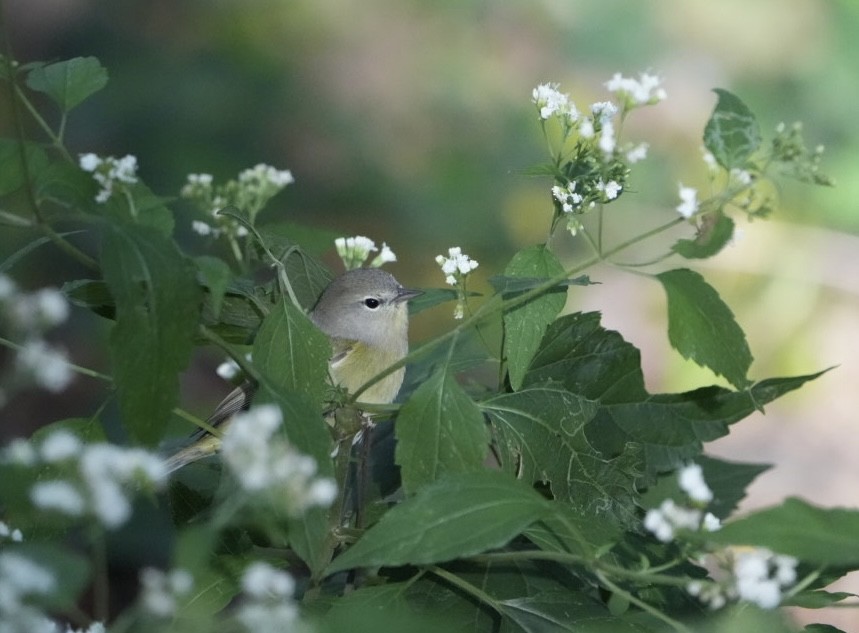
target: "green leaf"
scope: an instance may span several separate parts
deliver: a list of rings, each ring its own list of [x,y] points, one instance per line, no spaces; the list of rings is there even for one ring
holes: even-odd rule
[[[472,555],[504,545],[549,511],[549,503],[531,488],[505,474],[493,471],[482,471],[451,476],[424,487],[413,496],[390,510],[351,547],[335,559],[326,574],[361,567],[398,566],[410,564],[432,564]]]
[[[318,329],[305,314],[284,297],[273,308],[263,321],[253,345],[253,363],[270,379],[273,389],[304,394],[313,402],[321,402],[325,391],[328,372],[328,361],[331,351],[327,336]]]
[[[591,400],[598,400],[603,403],[633,402],[645,399],[647,395],[640,366],[640,353],[635,347],[623,340],[620,334],[601,328],[599,312],[569,314],[561,317],[549,326],[538,350],[531,362],[523,384],[527,386],[559,381],[569,391]]]
[[[521,388],[528,366],[539,346],[546,329],[563,308],[566,301],[566,293],[562,286],[504,313],[503,318],[504,325],[503,356],[506,361],[510,383],[514,391]],[[563,268],[554,255],[542,244],[517,252],[505,270],[505,277],[548,278],[556,276],[563,272]]]
[[[838,508],[826,509],[815,506],[797,498],[790,498],[778,506],[756,512],[742,519],[725,524],[720,531],[708,534],[708,539],[718,543],[727,544],[763,546],[777,553],[792,556],[812,565],[859,566],[859,510]]]
[[[491,276],[488,281],[497,294],[502,294],[506,299],[534,289],[549,281],[549,277],[522,277],[502,275]],[[555,291],[571,286],[585,286],[594,284],[586,274],[575,278],[562,280],[556,284],[557,288]]]
[[[50,237],[40,237],[28,243],[19,249],[0,263],[0,273],[4,273],[10,270],[22,259],[32,252],[41,247],[53,243]],[[62,237],[65,237],[76,234],[83,233],[83,231],[71,231],[58,234]]]
[[[174,220],[172,212],[164,203],[163,199],[155,194],[140,181],[127,187],[133,206],[133,210],[126,196],[113,194],[104,204],[92,203],[90,208],[101,214],[111,217],[114,221],[151,227],[157,230],[166,237],[170,237],[174,228]]]
[[[219,258],[208,256],[199,256],[193,259],[199,271],[205,286],[208,290],[208,300],[215,319],[219,315],[224,296],[228,288],[233,275],[228,264]]]
[[[770,465],[730,462],[701,455],[694,460],[702,467],[704,478],[714,495],[713,501],[708,505],[708,510],[721,519],[729,517],[746,494],[746,489],[758,475],[769,469]],[[680,489],[676,472],[672,472],[659,478],[658,482],[649,488],[641,499],[641,505],[646,508],[656,508],[665,498],[671,498],[680,503],[687,503],[687,495]]]
[[[403,487],[407,494],[412,494],[425,484],[432,482],[446,474],[480,470],[489,447],[489,433],[480,410],[450,374],[450,367],[444,367],[419,386],[398,413],[395,430],[397,441],[395,459],[401,470]]]
[[[85,172],[76,165],[65,161],[52,162],[44,169],[39,171],[36,177],[36,186],[38,195],[42,198],[50,198],[64,202],[70,207],[90,212],[94,211],[97,205],[94,201],[98,191],[98,186],[91,174]]]
[[[105,227],[102,244],[101,268],[116,305],[116,323],[110,336],[110,349],[123,423],[131,435],[137,440],[150,445],[157,443],[178,400],[179,387],[178,374],[187,365],[197,330],[200,309],[201,293],[196,281],[194,268],[173,242],[157,231],[148,227],[111,223]]]
[[[661,273],[656,276],[666,291],[668,302],[668,332],[671,345],[685,358],[690,359],[722,376],[738,389],[744,388],[750,383],[746,376],[752,361],[752,357],[743,332],[734,319],[734,315],[715,290],[696,272],[686,269],[678,269]]]
[[[313,457],[317,465],[317,474],[322,477],[333,477],[334,469],[331,457],[332,449],[332,439],[327,425],[316,402],[312,401],[308,394],[284,391],[282,387],[273,388],[268,376],[263,369],[262,386],[254,401],[276,402],[280,407],[283,415],[283,428],[290,443],[303,454]],[[309,567],[315,579],[330,562],[331,550],[329,544],[329,509],[314,507],[309,509],[299,518],[288,518],[287,523],[290,544],[295,552]]]
[[[757,120],[749,108],[735,95],[725,89],[715,89],[718,99],[715,109],[705,127],[703,140],[706,148],[715,158],[719,164],[727,170],[744,166],[746,160],[757,150],[761,143],[761,136]]]
[[[712,257],[721,251],[732,239],[735,226],[733,220],[722,213],[703,215],[700,220],[700,225],[694,240],[680,239],[671,247],[674,252],[688,259],[702,259]]]
[[[439,633],[440,618],[424,614],[408,600],[408,594],[413,591],[411,583],[390,583],[385,585],[373,586],[365,586],[349,592],[335,601],[332,607],[321,620],[316,630],[322,633],[341,633],[346,630],[352,633],[377,633],[401,630],[404,622],[408,622],[408,633]]]
[[[675,469],[684,462],[697,457],[701,452],[703,443],[722,437],[728,433],[728,427],[781,396],[820,376],[822,372],[805,376],[768,379],[755,384],[745,391],[737,392],[718,387],[707,387],[679,394],[655,394],[640,402],[614,404],[601,408],[596,417],[588,426],[588,438],[599,447],[606,436],[611,436],[614,442],[622,447],[629,442],[645,444],[647,468],[650,475]]]
[[[786,606],[793,606],[810,609],[827,608],[849,598],[859,598],[856,594],[845,592],[831,592],[820,590],[804,591],[796,595],[792,596],[782,603]]]
[[[34,68],[28,75],[26,82],[31,89],[46,94],[60,107],[63,112],[68,112],[107,84],[108,75],[106,70],[95,57],[78,57],[72,59]]]
[[[503,469],[528,483],[548,483],[555,498],[572,505],[585,515],[601,513],[616,516],[626,525],[633,520],[635,509],[633,492],[635,479],[638,475],[636,454],[632,451],[614,460],[606,459],[591,446],[585,434],[585,426],[597,412],[597,403],[572,394],[556,383],[539,386],[531,386],[517,393],[499,395],[480,404],[491,420],[496,433],[496,447]]]
[[[598,551],[606,549],[618,540],[623,525],[608,514],[586,514],[569,504],[563,503],[553,503],[550,515],[530,526],[523,534],[543,551],[565,552],[588,558],[595,558]]]
[[[36,144],[27,142],[22,145],[19,141],[10,139],[0,139],[0,196],[4,196],[14,192],[27,185],[29,180],[33,180],[36,176],[48,167],[49,161],[47,156],[43,149]],[[26,170],[24,165],[22,161],[26,161]]]

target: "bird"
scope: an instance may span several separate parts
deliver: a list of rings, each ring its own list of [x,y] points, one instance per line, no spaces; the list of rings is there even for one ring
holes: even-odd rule
[[[375,376],[406,356],[408,352],[408,301],[420,295],[422,291],[404,288],[390,273],[377,268],[360,268],[347,271],[330,282],[309,314],[311,322],[329,337],[333,352],[328,364],[331,383],[354,393]],[[190,443],[165,460],[167,472],[172,473],[195,461],[216,453],[220,446],[220,438],[201,428],[190,438]],[[257,386],[251,382],[245,382],[226,396],[207,420],[207,427],[224,429],[234,415],[249,406]],[[361,393],[358,400],[367,404],[389,404],[396,398],[403,381],[405,368],[400,368],[376,382]]]

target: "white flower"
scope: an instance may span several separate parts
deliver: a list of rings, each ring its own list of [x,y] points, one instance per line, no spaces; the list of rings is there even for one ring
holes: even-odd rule
[[[249,596],[260,599],[276,597],[291,597],[295,589],[295,582],[291,575],[286,572],[277,569],[266,563],[257,561],[249,565],[244,572],[241,583],[244,593]]]
[[[705,147],[701,145],[700,149],[702,153],[702,157],[705,163],[710,170],[718,170],[718,164],[714,155]]]
[[[693,188],[683,186],[681,182],[679,186],[679,195],[681,202],[675,209],[685,218],[690,218],[698,211],[697,190]]]
[[[57,585],[56,578],[50,570],[22,555],[12,552],[1,552],[0,557],[0,579],[2,583],[8,585],[5,589],[15,593],[16,597],[30,595],[47,595],[54,591]]]
[[[20,529],[16,528],[12,529],[4,522],[0,520],[0,542],[3,539],[9,539],[14,542],[23,542],[23,535]]]
[[[532,102],[538,107],[541,118],[545,120],[558,113],[564,113],[567,109],[569,102],[569,97],[565,94],[558,92],[559,84],[555,83],[545,83],[540,85],[532,91]]]
[[[245,604],[239,607],[236,613],[236,618],[249,633],[276,633],[291,630],[290,625],[298,620],[298,608],[292,601],[284,601],[271,604],[261,604],[255,603]]]
[[[31,466],[36,464],[38,460],[38,455],[36,450],[31,442],[22,438],[15,438],[3,449],[3,460],[9,463],[25,466]]]
[[[360,267],[368,257],[370,253],[378,250],[374,241],[364,236],[356,236],[352,237],[342,237],[335,239],[335,247],[337,252],[344,264],[345,269],[350,270]]]
[[[739,598],[755,604],[764,609],[773,609],[780,604],[782,597],[781,589],[795,582],[796,578],[795,569],[797,562],[793,557],[777,555],[764,548],[755,548],[738,553],[734,561],[733,572],[735,579],[735,590]]]
[[[665,499],[658,508],[648,510],[644,520],[644,527],[661,541],[670,542],[678,529],[696,531],[701,527],[702,513],[698,510],[677,505],[672,499]]]
[[[732,168],[729,173],[731,179],[736,182],[742,185],[747,186],[751,184],[752,180],[752,176],[749,171],[736,168]]]
[[[52,480],[54,481],[39,482],[34,485],[30,492],[30,498],[34,505],[45,510],[54,510],[70,516],[80,516],[84,513],[86,506],[85,500],[75,486],[65,480]]]
[[[627,150],[626,155],[626,160],[631,164],[637,163],[646,158],[648,149],[649,147],[647,143],[642,143]]]
[[[94,172],[100,165],[103,161],[95,154],[93,153],[79,154],[79,165],[82,170],[89,172]]]
[[[392,262],[396,262],[397,260],[395,253],[390,248],[387,244],[383,242],[382,248],[379,254],[370,262],[370,267],[376,268],[381,266],[386,263]]]
[[[21,369],[31,375],[38,385],[54,393],[64,390],[72,380],[73,374],[67,357],[64,352],[49,347],[44,341],[34,340],[26,343],[20,351],[17,359],[17,363]]]
[[[40,447],[40,453],[43,460],[49,463],[63,461],[77,456],[81,453],[83,446],[78,437],[69,431],[64,429],[59,429],[54,431],[43,440]]]
[[[95,198],[97,202],[104,203],[112,196],[115,183],[132,184],[137,182],[136,172],[137,168],[137,159],[132,155],[127,155],[119,159],[110,156],[103,158],[91,153],[79,155],[79,166],[85,171],[92,173],[92,177],[101,187]]]
[[[219,231],[209,224],[205,222],[197,220],[193,220],[191,225],[193,231],[202,236],[215,235],[216,237]]]
[[[32,295],[36,313],[39,319],[47,326],[54,326],[63,322],[67,319],[69,312],[69,304],[62,292],[53,288],[43,288]]]
[[[622,188],[620,184],[613,180],[605,183],[601,180],[596,183],[596,189],[602,192],[607,200],[611,200],[616,199]]]
[[[452,247],[448,249],[448,256],[438,255],[435,260],[440,266],[443,272],[446,276],[446,280],[449,285],[454,285],[468,274],[479,266],[479,263],[463,253],[460,247]]]
[[[604,125],[618,113],[618,107],[613,102],[607,101],[596,102],[591,105],[591,109],[592,115],[595,121],[597,120]]]
[[[578,209],[583,201],[583,197],[574,191],[578,183],[570,182],[567,187],[562,187],[558,185],[552,187],[552,195],[561,205],[563,213],[571,213]]]
[[[614,125],[608,120],[603,123],[599,142],[599,146],[602,152],[607,156],[611,156],[615,148],[616,144]]]
[[[252,494],[274,494],[289,514],[298,515],[310,507],[329,505],[336,496],[336,488],[332,480],[316,478],[317,464],[313,458],[298,453],[284,437],[275,435],[282,422],[280,409],[274,405],[260,405],[237,415],[224,433],[222,445],[222,454],[224,462],[242,489]]]
[[[717,531],[721,528],[721,522],[718,517],[708,511],[704,516],[702,524],[702,528],[706,531],[712,532]]]
[[[579,129],[579,133],[581,137],[585,139],[589,139],[593,137],[595,133],[593,121],[590,119],[583,119],[580,125]]]
[[[85,629],[72,629],[68,626],[65,633],[106,633],[106,629],[104,623],[97,621],[91,624]]]
[[[641,73],[638,79],[623,77],[620,73],[616,73],[605,85],[610,92],[621,94],[629,106],[635,106],[656,103],[663,100],[667,97],[666,91],[660,86],[661,81],[658,76],[645,73]]]
[[[145,568],[139,573],[142,587],[141,600],[143,607],[153,615],[166,618],[175,614],[177,607],[177,599],[189,593],[193,587],[193,576],[185,569],[174,569],[168,573],[152,568]]]
[[[0,301],[4,301],[13,297],[17,291],[17,286],[11,278],[0,272]]]
[[[703,476],[703,471],[700,465],[696,464],[689,464],[678,472],[679,487],[695,502],[703,504],[709,503],[713,498],[713,493],[707,485]]]

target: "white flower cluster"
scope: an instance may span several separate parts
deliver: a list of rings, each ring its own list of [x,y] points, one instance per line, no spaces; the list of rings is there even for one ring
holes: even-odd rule
[[[93,178],[102,187],[94,199],[99,203],[104,203],[114,194],[118,182],[120,186],[137,183],[137,158],[131,154],[118,159],[111,156],[102,158],[93,153],[79,154],[79,165],[81,169],[92,174]]]
[[[554,83],[547,83],[538,85],[532,92],[532,102],[538,107],[540,119],[546,120],[554,116],[560,117],[571,124],[578,120],[579,114],[574,103],[572,102],[567,94],[561,93],[558,89],[560,84]]]
[[[50,596],[57,588],[57,580],[52,571],[20,553],[9,550],[0,552],[0,631],[12,633],[23,631],[30,633],[58,633],[57,625],[46,617],[42,612],[29,604],[31,600]]]
[[[132,511],[130,489],[136,485],[160,488],[166,483],[167,473],[163,460],[157,455],[138,448],[127,448],[105,443],[83,444],[74,433],[61,429],[50,433],[37,448],[30,442],[18,439],[5,449],[3,457],[6,462],[27,466],[53,465],[63,470],[68,477],[37,481],[30,490],[30,499],[35,506],[43,510],[56,512],[73,517],[92,515],[108,529],[117,528],[128,520]]]
[[[0,325],[11,331],[13,338],[23,338],[15,364],[16,371],[15,380],[6,381],[17,386],[32,384],[55,393],[64,390],[72,380],[73,373],[66,353],[42,339],[43,332],[64,322],[69,316],[69,305],[62,292],[53,288],[45,288],[29,293],[20,291],[12,279],[0,272]],[[8,396],[0,389],[0,407]]]
[[[153,568],[144,568],[140,573],[140,578],[142,590],[140,597],[142,607],[150,614],[160,618],[168,618],[175,615],[180,600],[188,595],[194,587],[194,579],[190,572],[184,569],[176,569],[166,572]]]
[[[469,273],[478,267],[480,263],[463,253],[460,247],[452,247],[448,249],[448,256],[438,255],[435,260],[442,270],[445,275],[445,280],[448,285],[456,285],[461,283]]]
[[[23,542],[23,535],[20,529],[16,528],[10,528],[9,525],[2,521],[0,521],[0,543],[7,539],[13,542]]]
[[[265,494],[283,507],[290,515],[299,516],[310,506],[329,506],[336,497],[337,487],[332,479],[316,477],[317,465],[313,458],[298,453],[284,437],[275,434],[282,422],[281,410],[276,405],[259,405],[235,416],[225,432],[222,441],[222,458],[242,489],[252,494]]]
[[[624,116],[631,108],[656,103],[665,98],[666,93],[660,86],[660,79],[654,75],[643,72],[638,79],[626,78],[618,73],[604,85],[622,99],[622,110],[613,101],[601,101],[590,104],[589,113],[581,114],[568,95],[560,92],[558,84],[552,83],[541,84],[532,91],[532,102],[536,105],[541,121],[556,117],[562,125],[562,150],[570,139],[575,139],[575,177],[559,174],[551,192],[559,212],[567,215],[567,228],[574,235],[582,228],[581,221],[571,215],[585,213],[599,204],[604,204],[616,200],[624,187],[630,165],[646,158],[648,147],[646,143],[619,143],[615,118]]]
[[[377,268],[386,263],[397,261],[396,255],[385,242],[379,251],[374,241],[364,236],[355,236],[353,237],[342,237],[335,239],[335,248],[343,263],[346,270],[353,270],[361,267],[372,251],[380,253],[369,263],[369,268]]]
[[[644,520],[644,527],[662,542],[669,542],[673,540],[677,532],[681,530],[696,531],[714,531],[719,529],[721,525],[719,519],[709,512],[703,512],[700,507],[705,506],[712,500],[713,494],[704,480],[701,467],[696,464],[689,464],[678,472],[679,485],[696,507],[690,507],[679,505],[671,499],[665,499],[658,508],[648,510]]]
[[[241,583],[245,599],[236,612],[236,618],[249,633],[257,633],[290,630],[297,624],[299,612],[293,597],[296,581],[286,572],[279,570],[264,562],[254,562],[245,569]]]
[[[695,188],[683,186],[682,182],[679,186],[679,190],[678,194],[682,202],[675,208],[681,216],[688,219],[692,217],[699,209],[699,204],[697,198],[697,191]]]
[[[232,238],[239,238],[248,235],[248,229],[232,218],[217,214],[222,209],[229,206],[234,206],[246,213],[252,221],[267,202],[288,185],[294,183],[294,178],[290,170],[279,170],[269,165],[261,163],[239,173],[237,178],[228,181],[222,185],[215,185],[213,175],[204,173],[188,174],[186,184],[180,189],[180,196],[192,202],[206,216],[205,220],[192,220],[192,229],[200,235],[218,237],[222,235]]]
[[[655,104],[666,99],[667,93],[661,86],[661,79],[657,76],[645,72],[640,74],[637,80],[631,77],[623,77],[620,73],[616,73],[605,85],[610,92],[617,94],[622,98],[627,109],[638,106]]]
[[[726,605],[728,601],[741,600],[755,604],[763,609],[774,609],[782,602],[783,590],[796,582],[796,567],[798,562],[794,557],[776,554],[765,548],[746,548],[729,552],[728,563],[725,567],[728,576],[720,582],[708,581],[691,581],[686,588],[688,593],[696,597],[712,609],[719,609]]]

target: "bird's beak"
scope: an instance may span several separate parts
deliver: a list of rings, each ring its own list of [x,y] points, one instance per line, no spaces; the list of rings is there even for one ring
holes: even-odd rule
[[[394,300],[395,303],[404,302],[414,298],[425,293],[419,290],[415,290],[403,288],[400,288]]]

